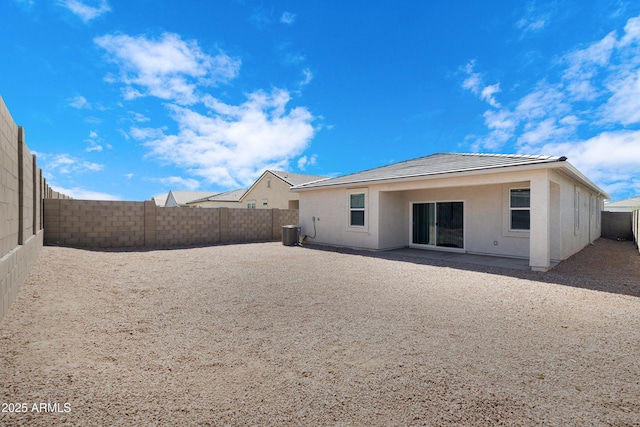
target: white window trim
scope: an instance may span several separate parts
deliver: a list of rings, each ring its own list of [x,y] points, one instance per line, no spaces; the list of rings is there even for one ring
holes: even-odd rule
[[[369,217],[370,213],[368,206],[369,206],[369,195],[368,188],[362,188],[360,189],[352,189],[347,191],[346,200],[346,223],[347,231],[364,232],[368,232],[369,221]],[[351,195],[355,194],[364,194],[364,209],[354,209],[364,212],[364,226],[355,225],[351,225]]]
[[[530,186],[519,186],[511,186],[506,189],[506,193],[505,197],[506,203],[506,210],[505,219],[506,223],[504,229],[505,232],[503,233],[505,236],[520,237],[529,237],[530,233],[530,229],[513,229],[511,224],[512,218],[511,214],[512,210],[528,210],[530,213],[530,220],[531,218],[531,205],[527,208],[511,208],[511,190],[527,190],[531,191]]]
[[[531,189],[527,182],[520,182],[518,183],[512,183],[503,185],[503,208],[502,212],[503,214],[502,233],[503,237],[507,237],[530,238],[530,230],[523,230],[511,229],[511,203],[510,198],[512,189]]]

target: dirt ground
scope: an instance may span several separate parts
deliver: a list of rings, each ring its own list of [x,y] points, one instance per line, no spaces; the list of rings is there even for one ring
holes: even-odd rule
[[[70,425],[290,425],[374,426],[379,425],[640,426],[640,256],[632,243],[601,240],[547,273],[530,273],[354,253],[285,246],[277,242],[172,250],[103,252],[46,246],[0,327],[0,425],[35,426]]]

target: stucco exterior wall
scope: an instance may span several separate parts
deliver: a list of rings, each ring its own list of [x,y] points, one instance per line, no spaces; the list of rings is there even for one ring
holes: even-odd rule
[[[406,199],[406,195],[402,192],[390,192],[384,191],[379,193],[380,208],[379,209],[379,223],[380,227],[379,240],[379,248],[390,249],[404,247],[408,245],[409,221],[409,207]]]
[[[229,201],[203,201],[195,203],[191,203],[188,205],[189,207],[198,208],[247,208],[246,203]]]
[[[562,237],[560,259],[566,259],[597,239],[601,236],[601,212],[603,208],[604,201],[602,197],[560,172],[553,172],[550,178],[559,184],[560,222],[559,235]],[[576,206],[576,188],[579,194]],[[576,226],[576,215],[578,215],[578,223]]]
[[[532,171],[495,173],[474,176],[391,183],[383,183],[357,188],[318,189],[300,192],[300,222],[303,235],[312,236],[314,232],[312,218],[316,217],[316,237],[306,241],[323,244],[377,250],[408,246],[411,241],[411,203],[427,202],[462,201],[464,205],[464,227],[465,251],[471,253],[527,258],[531,257],[532,248],[536,248],[536,257],[556,261],[566,259],[600,236],[600,210],[604,201],[585,186],[559,171],[540,169]],[[536,234],[532,243],[530,231],[509,231],[510,214],[509,209],[510,188],[533,188],[537,191],[531,206],[532,230],[541,230],[549,236],[547,241]],[[366,196],[366,225],[359,229],[348,226],[348,197],[351,192],[364,192]],[[539,251],[538,241],[549,246]],[[580,194],[578,204],[574,202],[577,189]],[[579,225],[574,224],[577,217]]]
[[[509,184],[499,184],[458,188],[448,188],[406,191],[405,196],[405,203],[408,210],[411,203],[460,201],[464,203],[464,226],[465,248],[466,252],[472,253],[519,257],[525,258],[529,256],[529,232],[517,232],[509,231],[508,217],[509,189],[527,187],[529,182],[516,182]],[[405,230],[405,241],[408,245],[410,241],[410,228],[408,224]]]
[[[242,207],[247,207],[247,203],[255,201],[256,209],[269,209],[273,208],[284,209],[288,209],[293,208],[289,201],[298,201],[299,197],[297,193],[289,191],[291,186],[268,171],[259,179],[245,195],[243,199]],[[297,203],[293,203],[295,204],[297,208]]]

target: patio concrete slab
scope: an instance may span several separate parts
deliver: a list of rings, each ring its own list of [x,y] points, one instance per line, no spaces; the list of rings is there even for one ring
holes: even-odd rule
[[[453,262],[505,268],[527,271],[531,270],[528,259],[524,259],[503,257],[441,251],[423,249],[405,248],[390,250],[389,253],[406,256]],[[552,263],[551,268],[558,264]]]

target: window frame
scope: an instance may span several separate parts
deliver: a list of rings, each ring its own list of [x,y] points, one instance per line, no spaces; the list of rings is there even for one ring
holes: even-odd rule
[[[526,233],[530,233],[531,223],[531,187],[510,187],[508,191],[508,232]],[[511,204],[512,190],[529,190],[529,207],[513,207]],[[513,228],[513,217],[512,215],[513,211],[529,211],[529,228]]]
[[[410,248],[427,249],[448,252],[466,253],[466,240],[467,234],[465,226],[467,223],[467,212],[466,208],[467,202],[465,199],[429,199],[425,200],[409,201],[409,234],[408,239]],[[462,240],[463,244],[462,248],[445,246],[437,244],[438,234],[441,230],[438,230],[438,215],[437,217],[438,204],[443,204],[446,203],[462,203],[462,213],[463,235]],[[414,215],[414,204],[433,204],[434,206],[435,221],[434,228],[434,236],[435,244],[428,244],[414,243],[414,224],[415,220]]]
[[[367,231],[368,227],[368,218],[369,214],[368,207],[368,189],[355,189],[347,191],[347,216],[346,221],[347,225],[347,229],[351,231]],[[351,203],[351,199],[353,195],[362,195],[364,199],[363,207],[352,207]],[[363,224],[361,225],[352,223],[352,212],[363,212]]]

